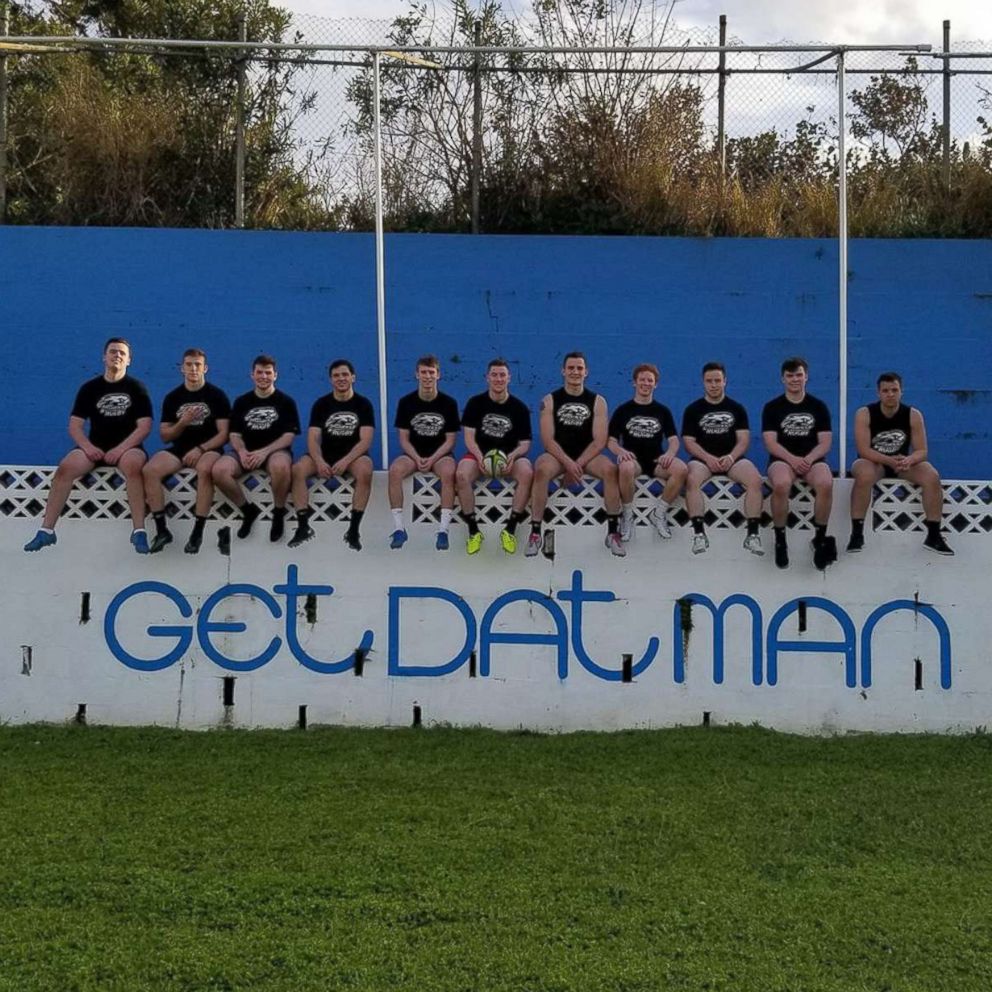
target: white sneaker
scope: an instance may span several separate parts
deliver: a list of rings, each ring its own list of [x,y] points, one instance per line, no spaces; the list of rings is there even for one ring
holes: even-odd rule
[[[664,539],[671,539],[672,533],[667,517],[666,511],[661,506],[657,506],[650,512],[650,520],[659,536]]]
[[[705,552],[709,546],[709,541],[707,536],[703,533],[697,533],[693,535],[691,550],[693,555],[697,555]]]
[[[632,535],[633,525],[632,517],[625,516],[621,516],[619,523],[619,533],[622,542],[627,543],[630,541]]]
[[[533,557],[537,556],[541,548],[542,540],[542,534],[535,532],[530,532],[525,549],[525,557]]]
[[[627,550],[622,541],[619,533],[608,533],[604,542],[606,547],[610,550],[611,554],[617,557],[625,557],[627,554]]]
[[[759,556],[764,556],[764,551],[762,544],[760,534],[747,534],[743,543],[743,548],[753,554]]]

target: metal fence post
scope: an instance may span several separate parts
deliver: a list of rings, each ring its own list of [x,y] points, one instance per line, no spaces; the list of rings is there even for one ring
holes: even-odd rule
[[[951,183],[950,166],[950,115],[951,93],[951,78],[950,59],[946,57],[943,60],[943,110],[942,133],[942,176],[945,189],[949,191]],[[950,20],[943,20],[943,53],[950,53]]]
[[[7,139],[8,103],[7,54],[0,52],[0,224],[4,224],[6,219],[7,195]],[[0,37],[6,37],[9,32],[9,7],[5,0],[0,0]]]
[[[239,54],[237,65],[236,130],[235,222],[237,228],[244,228],[245,144],[245,98],[247,53],[243,49]],[[240,41],[247,41],[247,25],[246,14],[242,11],[238,16]]]
[[[719,16],[719,44],[721,48],[719,55],[717,143],[720,173],[722,179],[725,175],[726,163],[725,103],[726,83],[726,52],[722,50],[726,44],[727,24],[727,17],[724,13]]]
[[[480,199],[482,156],[482,107],[481,62],[480,53],[476,51],[474,58],[473,87],[473,120],[471,186],[471,233],[476,234],[480,233]],[[474,44],[477,50],[481,44],[482,30],[482,21],[476,20],[474,26]]]

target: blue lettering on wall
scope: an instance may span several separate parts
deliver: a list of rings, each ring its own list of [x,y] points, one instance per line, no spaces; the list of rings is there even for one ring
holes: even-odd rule
[[[309,596],[332,597],[334,586],[301,583],[297,565],[287,565],[286,581],[268,590],[251,583],[232,583],[215,590],[203,603],[193,621],[194,608],[180,590],[163,582],[143,581],[127,586],[113,597],[104,616],[104,638],[113,656],[128,668],[143,672],[161,671],[178,662],[196,643],[208,659],[227,671],[250,672],[270,663],[285,646],[298,664],[318,674],[339,674],[351,668],[354,649],[339,660],[316,659],[302,644],[297,629],[299,600]],[[622,671],[593,659],[586,647],[587,605],[617,603],[613,591],[586,589],[581,570],[572,571],[571,585],[552,596],[526,587],[499,594],[485,609],[480,623],[466,599],[444,587],[396,586],[388,588],[386,671],[396,677],[444,677],[460,669],[478,646],[480,677],[491,676],[493,645],[506,644],[553,647],[558,679],[568,679],[570,652],[585,670],[602,681],[620,682]],[[761,605],[745,593],[730,594],[718,604],[702,593],[692,592],[675,601],[673,609],[673,681],[680,685],[686,681],[686,630],[683,612],[685,604],[706,608],[712,619],[712,681],[718,685],[724,682],[726,645],[725,620],[730,607],[741,606],[750,614],[751,683],[777,686],[779,656],[782,652],[839,654],[843,657],[846,686],[857,688],[859,636],[853,620],[843,608],[827,598],[814,596],[792,599],[777,609],[764,629]],[[403,604],[409,607],[408,625],[428,622],[415,609],[425,603],[446,604],[449,614],[465,637],[452,658],[429,664],[403,660]],[[246,632],[246,622],[214,620],[213,615],[224,600],[244,595],[261,604],[274,620],[283,620],[283,636],[272,636],[265,648],[249,659],[230,658],[214,641],[215,634],[234,635]],[[940,684],[945,691],[952,685],[951,634],[945,619],[934,606],[909,600],[892,600],[872,610],[860,631],[860,685],[866,689],[872,685],[873,634],[880,621],[893,612],[910,611],[929,620],[938,635]],[[166,651],[152,658],[137,655],[122,643],[118,627],[120,613],[128,603],[146,597],[162,597],[171,604],[186,623],[149,624],[144,631],[149,637],[175,639]],[[840,640],[787,639],[780,636],[784,622],[804,604],[835,619],[842,634]],[[554,632],[493,629],[503,610],[515,603],[526,603],[546,611]],[[635,677],[646,671],[657,658],[662,640],[651,635],[640,658],[631,669]],[[360,638],[359,649],[368,654],[374,643],[373,631],[366,629]],[[617,623],[615,613],[601,622]],[[567,612],[555,600],[568,605]]]

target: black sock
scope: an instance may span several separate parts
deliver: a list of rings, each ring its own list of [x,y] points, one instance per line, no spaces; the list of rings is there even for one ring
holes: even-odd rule
[[[164,510],[160,511],[156,511],[152,513],[153,520],[155,524],[157,534],[163,534],[168,530],[167,525],[166,514]]]
[[[760,518],[748,518],[746,522],[747,534],[750,536],[759,534],[760,522]]]
[[[776,543],[786,544],[786,526],[774,526],[774,534]]]
[[[691,519],[694,534],[704,534],[704,518],[701,516],[691,517]]]
[[[941,521],[931,521],[927,520],[925,524],[927,530],[928,538],[933,539],[940,537],[941,529]]]
[[[299,509],[296,512],[297,529],[302,529],[306,527],[313,511],[308,507]]]
[[[475,512],[468,514],[463,513],[462,518],[468,528],[469,534],[472,535],[479,533],[479,528]]]
[[[192,535],[202,537],[207,517],[205,516],[196,515],[195,517]]]
[[[813,541],[818,544],[827,536],[827,524],[820,524],[814,522],[815,529]]]
[[[348,533],[354,535],[358,535],[361,521],[364,515],[365,510],[360,510],[352,509],[348,529]]]
[[[531,519],[531,533],[540,535],[542,529],[542,525],[541,521]]]
[[[618,532],[619,522],[619,514],[607,514],[607,526],[608,534],[614,534]]]
[[[864,519],[852,519],[851,526],[852,536],[863,537],[864,523]]]
[[[516,529],[519,523],[526,519],[527,515],[527,511],[512,511],[509,517],[505,529],[510,535],[515,535]]]

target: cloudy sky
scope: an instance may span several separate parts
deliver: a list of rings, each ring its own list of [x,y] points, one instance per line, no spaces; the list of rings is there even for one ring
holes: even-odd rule
[[[802,4],[795,0],[677,0],[673,19],[680,27],[711,26],[716,24],[720,13],[727,14],[730,33],[745,43],[758,44],[791,41],[796,43],[815,42],[858,44],[879,44],[940,43],[942,20],[949,19],[952,25],[952,39],[987,40],[992,47],[992,4],[987,0],[810,0]],[[408,9],[404,0],[281,0],[281,4],[295,11],[330,18],[389,18]],[[520,10],[528,5],[529,0],[504,0],[504,8]],[[440,6],[447,6],[446,0],[432,0]]]

